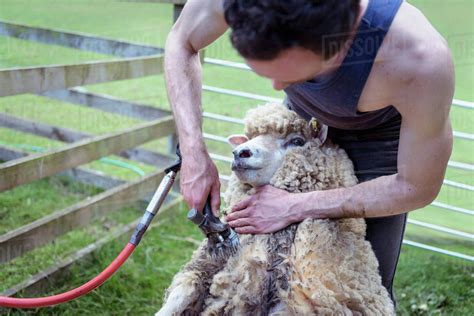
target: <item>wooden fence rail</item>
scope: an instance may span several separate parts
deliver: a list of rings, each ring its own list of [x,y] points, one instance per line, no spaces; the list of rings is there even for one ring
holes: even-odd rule
[[[49,98],[62,101],[76,105],[84,106],[110,113],[121,115],[141,120],[152,120],[171,115],[171,111],[158,108],[150,105],[119,99],[112,96],[89,92],[81,87],[76,87],[69,89],[44,92],[41,95]]]
[[[5,114],[0,114],[0,126],[24,132],[54,140],[57,140],[68,143],[72,143],[81,140],[93,137],[93,135],[64,128],[15,117]],[[119,153],[117,154],[124,158],[161,168],[170,162],[169,158],[159,153],[141,148],[132,148]]]
[[[143,123],[135,127],[130,128],[124,131],[116,132],[90,138],[48,152],[35,154],[22,158],[0,164],[0,192],[10,189],[16,186],[49,176],[57,173],[89,162],[105,156],[118,153],[125,150],[170,134],[174,133],[174,123],[171,116],[156,120]]]
[[[0,36],[6,36],[13,37],[25,40],[68,47],[78,49],[85,51],[89,51],[121,57],[135,57],[160,54],[164,52],[162,48],[146,45],[133,43],[119,40],[115,40],[92,35],[69,32],[61,30],[48,29],[3,21],[0,21]]]
[[[68,170],[64,171],[58,174],[58,176],[65,176],[79,182],[87,185],[91,185],[103,189],[109,189],[116,186],[124,183],[124,181],[105,175],[101,172],[91,169],[87,169],[79,167]],[[15,150],[1,146],[0,147],[0,161],[7,161],[16,159],[28,156],[28,153],[19,150]]]
[[[100,61],[77,64],[65,65],[57,65],[41,67],[15,68],[0,70],[0,96],[6,96],[27,93],[41,93],[47,91],[65,89],[72,87],[106,82],[118,80],[130,79],[147,76],[161,74],[163,71],[163,54],[151,56],[131,58],[108,61]]]

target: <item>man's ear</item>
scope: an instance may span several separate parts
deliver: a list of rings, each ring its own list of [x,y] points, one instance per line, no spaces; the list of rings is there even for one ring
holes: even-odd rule
[[[318,139],[320,143],[320,145],[322,145],[326,142],[328,133],[328,126],[323,124],[316,120],[313,117],[309,123],[309,125],[313,133],[313,138]]]
[[[244,135],[232,135],[227,138],[229,144],[234,148],[248,141],[248,138]]]

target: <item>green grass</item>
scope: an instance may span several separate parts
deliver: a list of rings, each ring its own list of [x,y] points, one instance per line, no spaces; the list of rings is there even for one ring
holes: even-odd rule
[[[0,235],[20,226],[27,224],[44,216],[49,214],[53,209],[60,209],[68,206],[100,192],[100,190],[93,187],[83,185],[77,182],[72,181],[68,178],[64,177],[54,177],[36,181],[32,183],[15,188],[9,191],[0,193]]]
[[[400,257],[394,286],[398,302],[397,309],[398,314],[403,315],[448,315],[465,316],[472,315],[473,307],[474,290],[472,287],[474,275],[474,268],[472,264],[467,264],[463,261],[439,255],[409,247],[404,247]]]
[[[169,236],[201,238],[200,232],[185,220],[185,207],[180,207],[164,216],[162,226],[149,232],[134,255],[113,279],[93,293],[79,300],[54,308],[28,312],[9,310],[11,314],[70,315],[86,315],[151,314],[159,308],[163,292],[180,266],[187,261],[195,245],[189,242],[169,239]],[[172,23],[172,6],[160,4],[122,2],[111,0],[1,0],[0,5],[0,19],[30,25],[91,34],[153,45],[162,46]],[[400,260],[395,286],[399,302],[399,310],[401,315],[470,315],[474,309],[472,284],[474,272],[472,264],[410,247],[404,247]],[[86,186],[68,183],[64,178],[51,177],[0,194],[0,234],[72,204],[100,191]],[[474,23],[471,17],[473,5],[470,0],[418,0],[409,2],[420,8],[451,45],[456,67],[456,98],[474,101],[472,47]],[[31,95],[0,98],[0,112],[32,120],[98,135],[136,125],[140,121]],[[130,221],[138,216],[137,209],[130,207],[113,213],[83,229],[75,230],[59,238],[54,242],[0,267],[0,290],[15,284],[105,235],[112,228]],[[0,68],[72,63],[113,58],[106,55],[80,51],[68,48],[0,37]],[[86,86],[89,91],[112,95],[123,99],[145,103],[164,109],[169,109],[163,76],[151,77]],[[204,65],[203,84],[282,98],[282,93],[273,90],[269,81],[261,78],[251,72]],[[57,293],[81,284],[95,275],[115,257],[127,240],[121,239],[95,253],[92,260],[74,266],[71,275],[48,293]],[[471,217],[430,206],[409,214],[412,218],[474,234],[474,221]],[[408,224],[406,238],[451,250],[474,255],[472,242]],[[207,111],[242,118],[246,111],[261,102],[203,91],[203,109]],[[10,147],[34,145],[44,148],[59,148],[63,143],[0,127],[0,139]],[[474,209],[474,203],[471,192],[444,186],[437,200],[469,209]],[[206,56],[237,61],[243,61],[231,48],[227,34],[206,49]],[[470,110],[452,107],[451,117],[454,129],[474,134],[474,113]],[[136,179],[138,175],[132,171],[95,161],[85,166],[124,180]],[[242,126],[204,119],[205,132],[224,136],[242,132]],[[470,141],[456,139],[452,160],[474,164],[474,148]],[[451,180],[474,185],[473,172],[449,168],[446,177]],[[208,141],[211,151],[229,156],[229,146]],[[141,147],[164,152],[166,139],[146,143]],[[141,168],[147,173],[153,171],[152,167],[115,157],[114,158]],[[222,174],[230,174],[229,166],[225,163],[217,163]]]
[[[200,231],[185,219],[186,207],[180,207],[167,213],[160,220],[163,225],[148,232],[136,252],[112,279],[91,294],[69,303],[52,308],[30,311],[10,310],[11,315],[122,315],[126,314],[141,315],[150,315],[158,310],[162,302],[163,292],[180,266],[186,262],[195,248],[194,244],[183,239],[188,238],[201,240]],[[400,315],[469,315],[473,307],[474,292],[471,287],[474,271],[473,265],[457,260],[409,247],[404,246],[397,273],[395,286]],[[96,275],[113,259],[127,240],[123,238],[94,253],[92,260],[74,266],[69,277],[44,294],[55,294],[79,285]],[[60,243],[61,247],[68,244],[70,236],[66,236]],[[14,277],[15,273],[10,273],[8,277]],[[32,266],[25,264],[27,270]]]

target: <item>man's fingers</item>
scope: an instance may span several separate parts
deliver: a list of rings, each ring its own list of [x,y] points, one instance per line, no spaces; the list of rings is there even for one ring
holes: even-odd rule
[[[240,234],[252,234],[257,230],[252,226],[243,226],[245,227],[241,227],[235,228],[235,231]]]
[[[237,227],[241,227],[250,226],[251,224],[251,223],[248,218],[242,218],[234,220],[233,220],[227,223],[230,225],[230,226],[235,228]]]
[[[225,217],[226,221],[229,222],[233,221],[237,219],[247,217],[250,215],[250,211],[246,208],[251,205],[250,204],[251,202],[251,198],[248,198],[243,200],[238,203],[232,208],[232,212]]]
[[[201,212],[209,198],[210,207],[215,215],[219,212],[220,204],[220,184],[216,167],[210,158],[207,153],[195,153],[191,151],[191,154],[183,156],[183,159],[181,169],[181,191],[185,200],[190,208],[194,208]],[[183,147],[181,152],[185,152]]]
[[[190,192],[186,191],[182,189],[183,198],[187,203],[189,208],[194,208],[200,212],[204,211],[203,210],[209,194],[209,191],[205,191],[197,192],[197,190]]]
[[[232,212],[237,212],[247,208],[250,204],[252,200],[252,197],[249,197],[241,201],[232,207]]]
[[[241,218],[245,218],[249,216],[249,211],[247,210],[241,210],[243,211],[239,211],[233,212],[226,216],[225,219],[228,222],[234,221]]]

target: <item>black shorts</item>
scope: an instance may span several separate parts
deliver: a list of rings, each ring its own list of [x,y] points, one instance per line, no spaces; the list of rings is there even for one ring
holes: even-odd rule
[[[397,173],[397,158],[401,121],[401,116],[399,115],[389,121],[374,128],[363,130],[342,130],[334,128],[329,128],[329,133],[328,137],[335,143],[345,150],[353,162],[356,173],[356,175],[361,183],[381,176],[390,175]],[[377,258],[379,262],[383,285],[386,287],[395,304],[393,292],[393,280],[401,248],[406,222],[407,214],[392,216],[366,219],[367,227],[366,239],[370,242]]]

